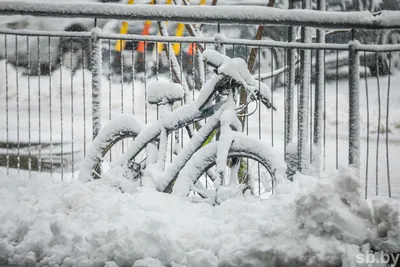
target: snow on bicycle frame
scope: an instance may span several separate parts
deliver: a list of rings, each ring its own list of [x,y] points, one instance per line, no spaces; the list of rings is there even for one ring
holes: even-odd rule
[[[254,100],[259,98],[267,108],[276,108],[270,103],[271,95],[270,88],[264,83],[255,79],[248,70],[246,62],[240,58],[230,58],[226,56],[221,54],[214,50],[205,50],[203,53],[203,59],[208,64],[214,67],[216,73],[230,77],[241,85],[249,92],[248,99],[250,98]]]
[[[271,166],[269,171],[283,176],[286,166],[282,156],[272,148],[267,145],[262,144],[250,145],[254,141],[245,142],[250,138],[242,133],[236,132],[241,129],[241,124],[236,115],[235,108],[234,95],[239,86],[244,86],[249,92],[248,99],[256,99],[258,95],[268,99],[268,88],[265,84],[255,81],[246,68],[246,63],[241,59],[232,59],[211,50],[206,50],[203,55],[207,63],[213,65],[216,69],[216,74],[211,77],[201,89],[198,97],[193,103],[179,107],[171,112],[171,103],[181,97],[181,91],[176,87],[162,86],[164,91],[153,89],[150,97],[153,103],[166,104],[162,113],[162,118],[155,123],[135,132],[132,128],[135,139],[131,146],[112,164],[111,168],[115,167],[128,166],[139,152],[148,147],[158,148],[153,144],[160,145],[156,156],[148,154],[144,176],[141,183],[155,187],[160,191],[171,191],[175,181],[179,173],[197,151],[201,148],[205,141],[216,128],[220,127],[221,131],[220,139],[217,143],[218,148],[216,157],[218,177],[222,179],[222,169],[226,163],[229,151],[235,143],[237,150],[253,151],[259,150],[253,153],[264,161],[265,165]],[[80,180],[87,181],[95,177],[93,171],[97,165],[101,164],[101,157],[105,155],[101,150],[112,138],[121,140],[121,136],[114,136],[119,131],[107,125],[104,131],[112,129],[111,135],[102,130],[95,140],[82,166]],[[183,148],[165,169],[165,159],[167,147],[167,135],[173,131],[190,125],[205,118],[209,119]],[[214,102],[218,89],[220,94],[225,95],[225,99],[220,102]],[[228,87],[217,88],[224,79],[230,82]],[[183,182],[177,191],[181,193],[185,190],[194,188],[182,186]],[[130,126],[123,125],[124,130]],[[115,127],[121,127],[120,122]],[[114,120],[110,122],[112,126]],[[188,181],[192,180],[189,176]]]

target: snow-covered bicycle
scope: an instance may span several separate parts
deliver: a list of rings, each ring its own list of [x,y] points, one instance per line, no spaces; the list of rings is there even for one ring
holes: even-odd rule
[[[282,154],[263,141],[251,138],[241,132],[242,125],[236,114],[247,108],[248,104],[253,101],[272,107],[269,101],[269,88],[263,83],[254,79],[249,72],[245,60],[238,58],[232,59],[213,50],[206,50],[203,54],[204,61],[215,69],[215,73],[204,85],[195,101],[172,110],[173,102],[183,99],[184,91],[180,85],[155,82],[148,88],[148,102],[162,106],[161,118],[155,123],[142,128],[132,115],[123,115],[113,119],[103,127],[93,142],[87,156],[81,166],[80,179],[86,181],[100,178],[108,173],[101,172],[102,159],[110,149],[121,140],[129,137],[135,139],[130,147],[115,161],[111,165],[108,172],[118,169],[120,175],[140,185],[152,186],[160,191],[205,198],[220,201],[229,196],[239,194],[248,189],[255,195],[273,191],[276,181],[285,178],[286,165]],[[201,127],[185,144],[170,164],[166,164],[168,141],[168,134],[188,126],[207,118],[206,122]],[[237,106],[239,90],[244,87],[247,91],[247,101],[245,105]],[[219,132],[218,141],[209,142],[217,129]]]

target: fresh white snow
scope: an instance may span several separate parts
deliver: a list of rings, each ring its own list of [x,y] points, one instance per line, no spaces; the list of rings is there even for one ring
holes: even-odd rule
[[[283,263],[287,266],[324,266],[344,263],[344,266],[360,266],[350,252],[362,253],[362,245],[368,242],[376,245],[379,236],[384,238],[386,244],[399,244],[399,222],[398,213],[399,203],[383,198],[364,200],[361,185],[349,169],[338,172],[326,179],[297,175],[294,182],[286,184],[277,190],[277,194],[264,201],[250,196],[229,199],[218,206],[190,202],[187,198],[160,193],[148,188],[133,188],[130,193],[122,193],[111,179],[103,179],[85,184],[75,180],[61,181],[59,175],[34,174],[30,179],[25,171],[11,171],[10,175],[5,175],[5,169],[1,167],[0,192],[0,262],[25,266],[37,262],[39,266],[97,266],[212,266],[277,266]],[[125,188],[132,186],[128,181]]]
[[[386,127],[388,77],[380,77],[379,86],[376,78],[360,79],[362,177],[359,182],[348,170],[335,172],[336,146],[336,124],[338,124],[338,167],[347,166],[348,102],[348,81],[338,81],[336,94],[336,83],[327,82],[326,111],[326,130],[325,173],[319,178],[297,175],[294,182],[276,189],[277,194],[264,201],[250,196],[230,199],[215,207],[202,203],[194,204],[184,197],[162,194],[148,188],[138,188],[136,183],[125,179],[116,172],[101,180],[84,184],[68,177],[72,174],[41,174],[12,170],[0,169],[0,263],[24,265],[77,266],[219,266],[258,266],[262,264],[294,266],[305,265],[323,266],[342,262],[344,266],[363,266],[354,262],[357,254],[367,253],[364,244],[368,240],[373,247],[383,235],[389,244],[399,245],[399,203],[395,200],[371,197],[364,201],[365,187],[370,196],[376,193],[386,195],[388,186],[386,164],[385,138],[388,131],[392,196],[400,197],[400,171],[398,164],[400,144],[400,92],[396,87],[400,82],[400,76],[397,72],[391,79],[389,126]],[[87,147],[91,142],[91,72],[79,71],[73,75],[68,69],[56,70],[51,77],[45,76],[28,78],[20,71],[8,65],[8,83],[0,83],[0,102],[2,107],[8,106],[8,110],[0,115],[1,141],[19,141],[74,142],[76,148],[91,153]],[[121,113],[132,113],[139,122],[154,122],[158,116],[156,107],[146,105],[152,96],[151,84],[146,88],[138,79],[132,84],[114,84],[99,76],[102,122]],[[276,111],[268,110],[264,107],[250,118],[248,130],[250,136],[267,141],[279,150],[283,151],[284,92],[280,89],[270,94],[264,87],[262,92],[273,100]],[[366,182],[366,132],[370,133],[368,178]],[[202,102],[217,80],[213,79],[194,104]],[[193,114],[199,106],[181,107],[181,113]],[[366,82],[368,86],[369,115],[366,111]],[[130,122],[133,131],[138,129],[135,123]],[[175,123],[177,118],[171,118],[166,123]],[[69,142],[64,151],[74,148]],[[5,62],[0,60],[0,68],[5,68]],[[118,124],[127,122],[129,114]],[[340,108],[336,111],[336,97]],[[376,141],[380,137],[378,153]],[[177,156],[184,157],[184,149]],[[154,124],[152,131],[157,128],[160,124]]]
[[[162,20],[171,21],[192,22],[201,23],[224,22],[253,24],[270,23],[281,24],[285,21],[290,21],[294,24],[309,24],[330,25],[331,28],[339,28],[350,25],[361,27],[367,26],[394,27],[399,25],[399,11],[384,11],[380,14],[375,16],[370,11],[332,12],[334,11],[298,10],[299,9],[292,10],[280,9],[261,6],[256,9],[250,6],[184,6],[156,5],[149,9],[147,5],[108,4],[92,3],[49,3],[24,3],[20,1],[5,1],[0,3],[0,11],[6,11],[10,14],[31,14],[36,13],[41,14],[50,11],[56,16],[77,16],[94,18],[123,19],[152,20],[157,21]]]

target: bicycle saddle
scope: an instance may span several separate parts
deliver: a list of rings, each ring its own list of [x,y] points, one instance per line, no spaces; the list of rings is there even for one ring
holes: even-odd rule
[[[149,104],[163,105],[164,104],[173,104],[174,102],[182,100],[184,96],[184,91],[182,85],[177,83],[173,83],[168,81],[153,81],[149,83],[147,90],[148,94],[147,100]]]

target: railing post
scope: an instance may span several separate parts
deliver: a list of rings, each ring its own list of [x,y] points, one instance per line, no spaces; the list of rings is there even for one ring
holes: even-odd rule
[[[284,136],[285,142],[285,149],[293,140],[293,122],[294,100],[295,79],[296,71],[296,57],[295,52],[292,48],[287,51],[287,60],[289,69],[288,72],[288,85],[286,89],[285,98],[285,138]],[[289,32],[289,36],[292,36],[293,32]],[[288,41],[292,43],[292,39]]]
[[[303,49],[300,53],[301,81],[298,103],[298,144],[297,148],[298,154],[298,170],[303,173],[307,173],[310,165],[310,130],[309,126],[310,116],[310,96],[311,54],[311,50],[307,49]],[[302,43],[311,43],[311,35],[309,27],[302,27],[301,32],[301,39]],[[303,0],[303,9],[311,9],[311,0]]]
[[[322,158],[322,131],[324,114],[323,113],[324,82],[325,78],[325,67],[324,56],[325,52],[322,48],[316,51],[316,75],[314,109],[314,123],[313,142],[315,149],[313,149],[313,164],[317,173],[320,174],[322,170],[323,159]],[[317,29],[317,43],[325,43],[325,29]],[[321,0],[317,2],[318,10],[323,11],[325,10],[325,0]]]
[[[97,135],[101,126],[101,91],[102,69],[102,48],[101,41],[98,37],[99,28],[93,28],[91,38],[92,50],[91,55],[92,63],[91,61],[92,79],[92,118],[93,140]]]
[[[358,177],[360,177],[360,116],[359,93],[359,88],[360,72],[359,68],[360,62],[359,55],[357,49],[358,41],[353,41],[349,43],[349,166],[353,168],[356,172]]]
[[[295,88],[296,68],[296,53],[294,49],[287,49],[287,63],[288,67],[287,78],[287,86],[285,87],[284,102],[284,115],[285,119],[284,124],[284,147],[285,161],[288,167],[288,172],[287,174],[290,179],[294,175],[297,170],[297,159],[298,155],[288,146],[291,146],[293,141],[293,133],[294,121],[293,117],[294,111],[294,92]],[[294,42],[296,38],[296,30],[294,26],[289,26],[287,34],[288,36],[288,42]],[[289,8],[292,9],[294,8],[294,0],[289,0]]]

